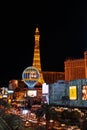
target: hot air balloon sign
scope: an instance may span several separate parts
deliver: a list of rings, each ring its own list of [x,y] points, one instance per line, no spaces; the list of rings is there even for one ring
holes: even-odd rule
[[[38,81],[40,77],[40,75],[38,69],[32,66],[28,67],[24,70],[22,74],[22,78],[24,82],[28,87],[29,88],[33,88]]]

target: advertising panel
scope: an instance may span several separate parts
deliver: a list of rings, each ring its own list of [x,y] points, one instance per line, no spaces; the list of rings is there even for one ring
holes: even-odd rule
[[[82,88],[82,100],[87,100],[87,85],[83,85]]]
[[[76,100],[77,98],[77,90],[76,86],[70,86],[69,89],[69,99],[72,100]]]
[[[37,95],[37,90],[28,90],[27,93],[28,96],[32,97],[36,97]]]

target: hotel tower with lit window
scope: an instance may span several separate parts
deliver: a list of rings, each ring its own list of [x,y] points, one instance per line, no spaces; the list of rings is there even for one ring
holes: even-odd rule
[[[67,81],[81,79],[86,79],[87,77],[87,51],[85,51],[84,54],[84,58],[82,59],[76,59],[72,60],[74,59],[69,59],[64,62],[65,76],[65,80]]]

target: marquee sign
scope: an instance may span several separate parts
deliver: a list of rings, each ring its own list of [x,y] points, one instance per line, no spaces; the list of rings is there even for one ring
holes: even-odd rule
[[[22,78],[25,83],[28,87],[29,88],[33,88],[38,81],[40,77],[40,75],[38,69],[32,66],[28,67],[24,70],[22,74]]]

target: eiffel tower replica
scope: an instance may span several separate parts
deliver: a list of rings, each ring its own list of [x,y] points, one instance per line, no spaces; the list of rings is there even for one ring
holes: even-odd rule
[[[42,71],[41,67],[40,56],[40,45],[39,44],[40,40],[40,36],[38,27],[36,27],[35,33],[34,38],[35,36],[35,43],[34,50],[33,63],[33,67],[37,68],[40,74],[40,79],[39,79],[37,84],[35,85],[42,85],[44,82]]]

